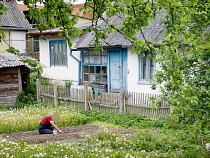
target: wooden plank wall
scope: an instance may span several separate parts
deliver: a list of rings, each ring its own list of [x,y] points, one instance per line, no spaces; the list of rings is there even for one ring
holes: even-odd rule
[[[12,105],[16,102],[17,96],[19,92],[18,77],[18,72],[19,68],[1,68],[0,71],[0,105]]]

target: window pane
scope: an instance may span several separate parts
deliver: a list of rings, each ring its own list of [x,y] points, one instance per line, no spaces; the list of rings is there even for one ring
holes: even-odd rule
[[[84,81],[89,81],[89,74],[84,74]]]
[[[83,51],[83,55],[86,56],[88,56],[88,51]]]
[[[92,50],[87,51],[89,52],[89,56],[90,56],[94,55],[94,51]]]
[[[95,63],[94,60],[94,56],[89,56],[89,63]]]
[[[95,63],[100,64],[101,64],[101,56],[95,56]]]
[[[94,73],[94,66],[90,66],[90,73]]]
[[[89,73],[89,67],[88,66],[84,66],[84,73]]]
[[[107,54],[105,49],[102,53],[101,51],[101,55],[106,56]]]
[[[88,60],[89,59],[88,56],[84,56],[84,63],[89,63]]]
[[[102,63],[103,65],[107,64],[107,56],[102,56]]]
[[[146,80],[144,79],[146,79],[146,73],[147,69],[146,58],[144,57],[143,56],[140,60],[140,79]]]
[[[87,52],[83,52],[83,64],[85,64],[83,68],[84,74],[84,78],[83,82],[84,81],[103,83],[107,83],[107,69],[105,65],[107,64],[107,60],[106,51],[105,51],[102,53],[94,54],[94,52],[92,51]],[[103,59],[103,64],[102,62]],[[88,78],[87,76],[88,73]],[[103,53],[103,57],[102,55]],[[96,65],[97,63],[97,67]]]
[[[155,66],[155,62],[151,59],[150,60],[150,79],[153,80],[154,80],[154,73],[155,69],[153,68],[155,68],[154,64]]]
[[[95,73],[96,82],[100,82],[101,81],[101,77],[100,73],[101,71],[101,67],[99,66],[94,67],[96,68],[96,75]]]
[[[50,41],[50,51],[51,57],[50,55],[51,66],[66,66],[67,64],[67,46],[65,41],[61,40],[52,40],[54,41]]]
[[[58,56],[59,53],[58,44],[55,44],[55,65],[58,65],[58,60],[59,54]]]
[[[154,80],[155,66],[155,61],[151,59],[148,58],[147,55],[145,56],[139,56],[139,70],[140,70],[139,74],[139,78],[140,80],[144,80],[145,82],[145,80],[149,82],[150,80]]]
[[[89,74],[89,80],[90,82],[94,82],[95,80],[95,74]]]

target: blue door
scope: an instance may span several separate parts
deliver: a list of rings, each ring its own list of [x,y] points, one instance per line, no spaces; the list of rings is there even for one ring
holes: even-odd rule
[[[127,72],[127,62],[124,61],[127,61],[127,51],[123,51],[122,49],[110,49],[108,52],[109,66],[108,71],[109,69],[109,91],[112,92],[119,92],[121,87],[123,86],[126,90]]]

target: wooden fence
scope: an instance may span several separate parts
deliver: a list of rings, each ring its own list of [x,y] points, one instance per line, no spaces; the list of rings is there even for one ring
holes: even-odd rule
[[[104,112],[124,113],[135,114],[141,115],[142,117],[155,120],[158,119],[163,118],[170,113],[170,107],[163,101],[158,102],[162,106],[156,107],[153,106],[152,102],[157,102],[160,96],[157,94],[151,94],[132,92],[125,93],[122,87],[120,93],[109,93],[105,92],[101,93],[93,92],[92,88],[87,86],[83,86],[75,88],[71,87],[62,87],[54,85],[41,85],[37,90],[38,94],[36,95],[39,97],[38,100],[44,103],[53,105],[58,106],[67,106],[70,108],[81,110],[92,110]]]

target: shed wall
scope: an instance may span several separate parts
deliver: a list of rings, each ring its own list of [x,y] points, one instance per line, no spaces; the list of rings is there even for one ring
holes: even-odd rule
[[[17,96],[19,92],[19,75],[18,75],[20,71],[19,72],[19,68],[1,68],[0,71],[0,105],[12,105],[16,102]]]

